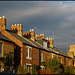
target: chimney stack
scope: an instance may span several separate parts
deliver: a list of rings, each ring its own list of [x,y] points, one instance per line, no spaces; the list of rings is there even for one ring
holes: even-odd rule
[[[23,27],[21,23],[20,22],[20,26],[19,24],[14,24],[16,25],[12,24],[11,29],[12,30],[14,30],[12,31],[16,30],[18,34],[22,36],[23,34]]]
[[[31,38],[31,39],[35,40],[35,33],[34,29],[30,29],[30,31],[26,32],[24,32],[24,36],[27,38]]]
[[[5,30],[6,28],[6,21],[5,16],[1,17],[0,18],[0,30]]]
[[[53,38],[49,38],[49,40],[47,36],[48,46],[48,47],[52,47],[53,48],[54,47],[53,42]]]

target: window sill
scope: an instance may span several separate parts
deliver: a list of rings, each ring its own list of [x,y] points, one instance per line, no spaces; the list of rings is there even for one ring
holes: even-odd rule
[[[41,62],[44,62],[44,60],[41,60]]]
[[[28,59],[32,60],[32,58],[26,57],[26,59]]]

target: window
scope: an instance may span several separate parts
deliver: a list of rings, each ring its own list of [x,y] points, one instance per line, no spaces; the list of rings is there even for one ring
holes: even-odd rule
[[[62,56],[61,59],[60,58],[61,61],[61,65],[62,63]]]
[[[65,64],[65,56],[64,58],[64,66]]]
[[[26,64],[27,68],[27,71],[30,72],[31,72],[32,66],[31,64]]]
[[[54,58],[54,55],[56,54],[52,53],[52,58]]]
[[[44,52],[41,52],[41,61],[44,61]]]
[[[45,69],[45,67],[43,66],[41,66],[41,70]]]
[[[27,46],[27,57],[25,58],[31,59],[31,47],[29,46]]]
[[[47,47],[47,42],[44,41],[43,44],[43,46]]]
[[[0,55],[2,55],[2,43],[0,41]]]
[[[69,60],[69,67],[70,65],[70,58]]]

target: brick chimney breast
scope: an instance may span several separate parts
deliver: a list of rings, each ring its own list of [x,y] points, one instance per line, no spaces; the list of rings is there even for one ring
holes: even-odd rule
[[[5,16],[1,17],[0,18],[0,31],[3,30],[7,29],[6,28],[6,21]]]
[[[16,25],[12,24],[11,29],[12,30],[14,30],[12,31],[16,30],[18,34],[22,36],[23,34],[23,27],[21,23],[20,22],[20,26],[19,24],[14,24]]]

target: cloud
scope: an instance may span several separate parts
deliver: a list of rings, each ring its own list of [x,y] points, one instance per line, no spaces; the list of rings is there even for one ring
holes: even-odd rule
[[[19,2],[15,1],[3,2],[1,0],[0,5],[0,15],[2,16],[6,16],[7,20],[7,24],[8,28],[9,29],[12,23],[13,23],[13,24],[22,22],[24,29],[23,31],[27,31],[31,28],[32,28],[36,27],[37,29],[37,34],[44,33],[47,38],[47,36],[49,37],[53,37],[52,34],[52,32],[54,32],[54,36],[55,40],[53,41],[55,41],[55,45],[58,45],[58,48],[62,50],[65,50],[66,49],[65,45],[65,41],[66,42],[68,41],[69,43],[74,42],[75,42],[74,37],[75,37],[74,33],[75,35],[74,31],[75,33],[75,8],[74,10],[75,6],[75,2],[67,1],[69,2],[63,1],[37,1],[38,2],[34,1],[23,1],[25,2],[17,1]]]

